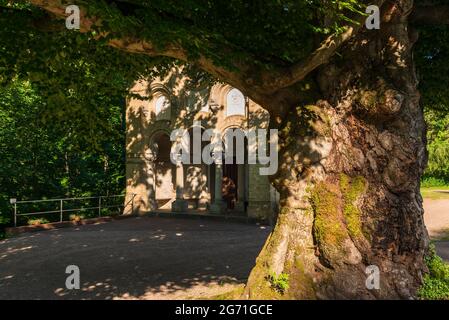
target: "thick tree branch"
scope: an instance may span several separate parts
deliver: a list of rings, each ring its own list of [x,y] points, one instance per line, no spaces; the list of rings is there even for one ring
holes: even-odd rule
[[[354,19],[354,24],[347,26],[345,31],[339,34],[333,34],[323,41],[317,49],[304,60],[292,65],[292,66],[282,71],[281,75],[274,73],[268,75],[264,82],[273,84],[274,88],[278,89],[290,86],[304,79],[304,78],[318,67],[328,62],[330,58],[334,55],[341,46],[356,34],[357,34],[360,29],[364,27],[366,16],[360,16]],[[371,1],[371,5],[376,5],[380,8],[385,1],[386,0],[378,0],[376,1]]]
[[[110,45],[119,49],[126,49],[126,51],[137,53],[144,53],[150,56],[167,56],[183,60],[185,59],[186,55],[184,51],[181,47],[173,45],[166,46],[166,48],[157,50],[151,43],[140,39],[132,38],[128,37],[123,39],[114,39],[110,41]],[[59,18],[66,18],[67,16],[65,10],[68,4],[65,4],[64,1],[58,0],[30,0],[31,3],[37,6]],[[91,17],[86,14],[86,11],[81,8],[80,13],[80,32],[88,32],[92,30],[94,26],[101,26],[101,20],[95,17]],[[101,34],[97,36],[99,38],[107,36],[107,34]]]
[[[109,41],[109,45],[124,51],[152,56],[166,56],[195,64],[200,68],[240,89],[254,100],[262,105],[271,105],[282,104],[279,97],[285,100],[286,93],[283,91],[289,91],[294,84],[302,80],[318,67],[326,63],[342,45],[357,33],[364,24],[364,16],[358,16],[356,24],[347,27],[346,31],[328,38],[306,59],[286,68],[275,68],[268,71],[263,70],[257,65],[247,61],[241,63],[235,61],[238,71],[231,71],[227,68],[219,66],[207,57],[201,56],[189,62],[189,56],[185,49],[177,42],[171,42],[162,48],[156,47],[149,41],[137,37],[113,38]],[[33,4],[60,18],[66,18],[65,9],[67,5],[63,0],[29,0]],[[94,17],[89,17],[81,7],[81,32],[88,32],[95,26],[101,25],[101,19]],[[374,2],[380,6],[385,0],[378,0]],[[102,34],[98,37],[106,36],[108,34]]]
[[[413,11],[410,16],[410,22],[416,24],[449,24],[449,6],[445,5],[436,5],[434,6],[430,5],[425,6],[421,6],[415,7]]]
[[[351,26],[344,32],[338,35],[333,35],[329,37],[323,42],[321,44],[319,48],[314,51],[311,55],[304,60],[299,62],[284,70],[283,70],[281,74],[271,73],[266,76],[263,83],[271,83],[273,88],[276,90],[290,86],[302,80],[310,73],[318,67],[328,62],[329,59],[333,56],[340,46],[355,34],[359,29],[359,27]]]
[[[193,61],[189,61],[188,54],[182,46],[175,42],[169,43],[162,48],[154,46],[150,41],[141,39],[136,37],[126,37],[122,38],[114,38],[109,41],[109,45],[118,49],[128,52],[148,55],[149,56],[164,56],[195,64],[200,68],[240,89],[254,100],[260,103],[264,103],[267,99],[267,94],[266,89],[252,82],[247,81],[251,76],[245,71],[255,71],[247,63],[241,66],[238,72],[232,71],[220,66],[218,66],[209,59],[203,56],[201,56]],[[52,13],[55,17],[63,19],[67,17],[65,10],[68,4],[61,0],[29,0],[32,4],[48,12]],[[80,32],[88,32],[92,30],[94,26],[100,26],[102,21],[98,18],[88,16],[83,8],[80,8]],[[107,36],[109,34],[99,34],[98,38]]]

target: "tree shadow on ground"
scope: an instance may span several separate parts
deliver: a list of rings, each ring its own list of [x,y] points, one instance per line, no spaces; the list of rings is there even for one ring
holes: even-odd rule
[[[238,283],[244,283],[270,231],[268,227],[258,225],[194,219],[178,219],[147,217],[140,217],[74,228],[54,230],[25,235],[0,242],[0,299],[161,299],[206,297],[208,289],[211,293],[220,293]],[[65,272],[67,265],[76,265],[80,268],[81,290],[67,290],[65,284],[66,278],[70,275]]]

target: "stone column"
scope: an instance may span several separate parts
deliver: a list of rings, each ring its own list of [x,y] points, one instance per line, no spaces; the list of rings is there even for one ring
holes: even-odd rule
[[[225,209],[225,203],[222,198],[222,184],[223,172],[221,159],[215,161],[215,184],[214,186],[215,194],[213,202],[211,205],[210,210],[211,213],[218,214],[223,213]]]
[[[156,166],[157,152],[157,148],[153,147],[146,150],[144,155],[145,159],[146,173],[146,181],[148,188],[148,193],[147,195],[149,211],[157,209],[156,192],[156,177],[157,173]]]
[[[240,212],[244,212],[245,192],[246,183],[245,180],[245,165],[243,164],[238,164],[238,168],[237,195],[237,201],[235,205],[235,210]]]
[[[205,189],[204,189],[200,191],[200,192],[197,209],[202,210],[206,210],[209,206],[211,202],[210,194],[210,190],[209,189],[207,193]],[[209,166],[202,164],[200,168],[201,168],[202,184],[203,182],[205,186],[209,184],[209,179],[210,175]]]
[[[176,166],[176,199],[172,204],[172,210],[176,212],[182,212],[187,210],[187,202],[183,199],[184,187],[184,174],[183,165],[181,159],[178,159]]]
[[[147,191],[148,211],[151,211],[157,209],[156,192],[156,163],[153,161],[146,161],[146,175]]]

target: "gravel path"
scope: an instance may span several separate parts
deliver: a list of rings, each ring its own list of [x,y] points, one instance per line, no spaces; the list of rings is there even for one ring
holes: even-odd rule
[[[436,241],[435,243],[437,254],[447,261],[449,261],[449,241],[447,241],[449,238],[449,199],[440,199],[436,200],[432,199],[424,199],[424,218],[427,229],[432,240]]]

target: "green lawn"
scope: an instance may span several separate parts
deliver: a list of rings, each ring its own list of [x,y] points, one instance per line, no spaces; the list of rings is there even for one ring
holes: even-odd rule
[[[421,193],[423,197],[423,198],[432,199],[449,199],[449,186],[444,186],[442,187],[422,187],[421,189]]]

